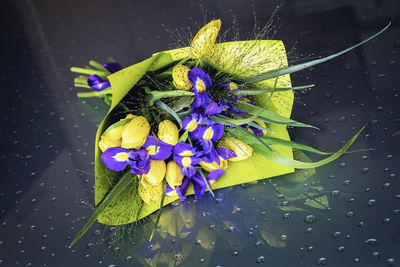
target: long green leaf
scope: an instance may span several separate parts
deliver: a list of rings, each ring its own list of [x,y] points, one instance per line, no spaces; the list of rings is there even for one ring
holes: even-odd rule
[[[263,155],[270,160],[276,163],[287,166],[300,169],[315,168],[326,164],[331,162],[339,157],[346,152],[351,145],[365,128],[365,125],[361,130],[356,133],[344,146],[331,156],[319,161],[315,162],[303,162],[291,159],[285,156],[274,150],[260,138],[255,136],[250,133],[246,131],[238,131],[239,128],[230,131],[232,134],[237,137],[244,141],[253,147],[254,151],[259,153]]]
[[[297,149],[314,153],[322,155],[329,155],[334,153],[325,152],[315,149],[309,146],[297,143],[283,139],[274,137],[266,136],[262,137],[260,137],[266,144],[271,145],[277,145],[291,147]]]
[[[293,73],[313,66],[330,60],[350,51],[360,46],[374,38],[378,36],[386,30],[390,26],[391,22],[389,24],[377,33],[353,46],[334,54],[323,58],[314,60],[304,63],[292,66],[290,66],[276,70],[266,72],[249,78],[243,80],[244,82],[253,83],[280,76],[287,74]]]
[[[241,125],[248,124],[253,121],[257,119],[258,117],[259,116],[255,115],[249,118],[236,119],[228,117],[221,115],[215,115],[225,120],[230,122],[232,124],[240,126]],[[210,116],[213,117],[215,116]]]
[[[235,90],[230,92],[234,95],[248,95],[246,96],[253,95],[260,95],[266,93],[278,92],[285,91],[290,91],[306,89],[310,88],[314,86],[314,84],[310,84],[312,85],[296,86],[297,87],[280,88],[269,88],[263,89],[243,90]]]
[[[282,124],[290,126],[301,127],[308,127],[318,129],[318,128],[313,126],[295,121],[272,112],[254,105],[249,104],[241,101],[237,101],[234,107],[240,110],[248,113],[252,115],[258,115],[258,119],[269,123]]]
[[[159,208],[157,217],[151,233],[149,240],[150,243],[152,239],[157,228],[161,215],[162,209],[163,207],[166,194],[166,183],[164,179],[163,184],[163,190],[161,199],[160,204],[160,208]]]
[[[176,112],[167,105],[161,101],[160,100],[156,100],[158,101],[155,101],[155,105],[164,111],[168,113],[173,116],[179,125],[180,126],[179,129],[182,129],[182,122],[180,118]]]
[[[91,217],[84,227],[81,230],[74,239],[69,246],[70,248],[82,237],[95,221],[98,217],[113,201],[133,180],[133,176],[134,177],[131,173],[127,172],[118,182],[111,190],[108,194],[96,209],[96,210]]]

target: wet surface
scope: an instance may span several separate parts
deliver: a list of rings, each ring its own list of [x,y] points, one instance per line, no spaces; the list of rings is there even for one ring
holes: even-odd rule
[[[175,47],[177,42],[162,25],[185,34],[178,41],[190,39],[187,29],[189,24],[193,34],[203,22],[204,13],[210,18],[221,18],[227,30],[232,24],[232,14],[236,15],[243,40],[253,28],[253,11],[250,3],[239,1],[203,1],[204,11],[198,2],[180,1],[151,1],[136,4],[131,1],[1,1],[2,41],[0,137],[1,176],[0,199],[0,266],[129,266],[134,265],[171,266],[180,262],[182,266],[317,266],[390,266],[399,264],[400,232],[400,184],[399,179],[400,119],[399,75],[400,32],[399,28],[400,4],[395,1],[316,1],[287,1],[279,11],[279,28],[274,38],[283,40],[290,54],[289,61],[293,63],[302,58],[309,59],[330,54],[368,37],[392,21],[391,28],[377,39],[335,60],[292,75],[293,85],[316,84],[312,90],[297,93],[292,118],[320,127],[320,131],[308,129],[290,129],[294,141],[315,146],[326,151],[335,151],[366,123],[366,129],[352,149],[375,149],[348,154],[330,164],[316,169],[245,185],[219,190],[214,198],[208,195],[197,203],[192,196],[183,203],[165,209],[161,218],[160,229],[151,243],[147,241],[152,225],[152,217],[136,226],[110,227],[95,224],[72,250],[67,245],[88,219],[93,207],[94,165],[94,136],[98,125],[107,111],[107,106],[99,99],[79,100],[76,96],[77,89],[72,87],[74,75],[68,71],[70,66],[84,66],[91,59],[102,61],[111,56],[126,66],[148,57],[155,52]],[[254,9],[259,21],[264,25],[277,5],[275,1],[254,1]]]

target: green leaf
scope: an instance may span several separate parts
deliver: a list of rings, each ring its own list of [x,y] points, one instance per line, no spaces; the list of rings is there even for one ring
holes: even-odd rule
[[[147,101],[148,105],[152,106],[154,103],[156,101],[163,98],[179,97],[186,96],[194,96],[194,93],[190,92],[191,91],[177,90],[172,90],[170,91],[150,91],[146,93],[147,95]]]
[[[297,143],[279,138],[274,137],[265,136],[259,138],[264,141],[267,145],[277,145],[286,146],[297,149],[314,153],[322,155],[328,155],[333,153],[325,152],[321,151],[313,148],[309,146]]]
[[[188,136],[188,131],[185,131],[180,137],[178,141],[181,142],[185,142],[187,140]]]
[[[316,127],[306,124],[295,121],[277,114],[265,109],[261,108],[257,106],[246,103],[241,101],[237,101],[234,107],[240,110],[248,113],[252,115],[257,115],[259,120],[264,121],[268,123],[284,124],[285,125],[299,127],[308,127],[318,129]]]
[[[300,86],[293,87],[283,88],[269,88],[263,89],[243,90],[235,90],[230,92],[234,95],[248,95],[246,96],[253,95],[261,95],[267,93],[279,92],[284,91],[290,91],[306,89],[313,87],[314,87],[314,84],[310,85]]]
[[[238,126],[242,125],[247,124],[257,119],[258,119],[258,115],[255,115],[249,118],[236,119],[228,117],[221,115],[215,115],[218,117],[227,121],[231,124],[237,125]],[[211,119],[216,116],[210,116]]]
[[[309,68],[313,66],[330,60],[350,51],[360,46],[374,38],[378,36],[386,30],[390,26],[391,22],[389,24],[377,33],[368,38],[363,41],[356,44],[350,47],[332,55],[319,59],[318,59],[292,66],[285,67],[277,70],[274,70],[259,74],[243,80],[244,82],[253,83],[269,79],[275,77],[296,72],[305,69]]]
[[[162,209],[163,207],[166,194],[166,182],[164,179],[163,184],[163,191],[160,203],[160,208],[159,208],[157,217],[151,233],[149,240],[150,243],[152,239],[157,228],[161,215]]]
[[[336,159],[346,152],[351,145],[365,128],[365,125],[361,130],[354,135],[344,146],[335,153],[329,157],[319,161],[315,162],[304,162],[295,160],[287,157],[274,150],[265,142],[260,138],[251,134],[245,130],[238,128],[234,129],[230,131],[233,135],[251,145],[255,152],[257,152],[263,155],[270,160],[276,163],[287,166],[300,169],[315,168],[329,163]]]
[[[77,235],[74,239],[69,246],[70,248],[82,237],[95,221],[99,216],[113,201],[133,180],[133,178],[137,176],[130,173],[128,171],[118,182],[115,186],[113,186],[111,190],[104,199],[98,206],[93,214],[89,220],[86,224]]]
[[[155,105],[164,111],[168,113],[173,116],[179,125],[179,129],[182,129],[182,122],[180,118],[174,110],[172,109],[167,105],[161,101],[159,100],[158,99],[155,103]]]

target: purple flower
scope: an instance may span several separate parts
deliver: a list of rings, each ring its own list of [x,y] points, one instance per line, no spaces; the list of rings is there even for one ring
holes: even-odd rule
[[[182,168],[182,174],[183,176],[192,177],[196,172],[194,165],[197,165],[201,160],[200,155],[197,150],[197,149],[193,147],[189,144],[181,142],[179,142],[174,146],[173,153],[174,154],[173,158],[176,163]]]
[[[210,78],[209,74],[205,73],[202,69],[198,68],[192,68],[188,73],[188,78],[193,87],[191,91],[195,93],[199,93],[207,91],[212,85],[212,82]]]
[[[181,201],[185,200],[186,198],[185,194],[186,194],[188,188],[190,183],[192,183],[195,194],[196,201],[197,200],[199,200],[204,194],[207,188],[207,186],[203,178],[199,173],[195,173],[191,178],[185,176],[182,182],[182,185],[178,186],[175,186],[175,189],[172,189],[167,183],[166,194],[170,195],[175,191],[179,197]],[[210,172],[206,179],[209,184],[210,187],[225,172],[224,170],[215,170]]]
[[[186,131],[191,132],[195,130],[203,123],[204,119],[202,115],[198,113],[192,113],[191,116],[189,116],[185,117],[182,121],[183,129]]]
[[[143,146],[148,152],[149,158],[155,160],[165,160],[171,156],[173,146],[163,142],[157,138],[156,141],[154,136],[149,136]],[[156,143],[157,140],[157,145]]]
[[[128,153],[128,157],[127,161],[131,167],[131,173],[137,174],[139,175],[148,174],[148,173],[150,169],[150,162],[148,152],[146,149],[139,149],[137,150],[131,151]]]
[[[97,75],[90,75],[88,78],[88,85],[92,88],[97,91],[100,91],[105,89],[111,86],[110,82],[105,80],[104,80]],[[115,62],[109,62],[102,65],[111,73],[112,73],[116,72],[122,69],[121,65],[119,63]]]
[[[88,78],[88,85],[92,88],[97,91],[100,91],[111,86],[110,82],[109,81],[105,81],[97,75],[90,75]]]
[[[128,163],[128,156],[131,151],[131,150],[119,147],[115,147],[111,148],[108,148],[101,156],[102,161],[107,168],[114,171],[118,172],[123,170],[127,167]]]

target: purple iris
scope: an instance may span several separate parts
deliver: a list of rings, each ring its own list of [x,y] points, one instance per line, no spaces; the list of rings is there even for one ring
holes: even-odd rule
[[[185,117],[182,121],[183,128],[185,131],[192,132],[198,128],[203,122],[205,118],[200,114],[198,113],[193,113],[189,116]]]
[[[100,91],[105,89],[111,86],[110,82],[104,80],[97,75],[92,75],[88,77],[88,85],[92,88],[97,91]],[[114,73],[122,69],[121,65],[119,63],[115,62],[111,62],[103,64],[104,68],[106,68],[110,73]]]
[[[140,175],[146,174],[149,172],[150,168],[150,162],[148,152],[146,149],[139,149],[137,150],[131,151],[129,152],[127,161],[131,167],[131,171],[129,172]]]
[[[191,178],[185,176],[182,182],[182,185],[178,186],[175,186],[175,189],[173,189],[167,184],[166,190],[166,194],[168,195],[175,191],[179,197],[181,201],[185,200],[186,196],[185,195],[190,184],[191,183],[192,183],[195,194],[196,201],[197,200],[199,200],[205,192],[207,188],[207,186],[203,178],[199,173],[195,173]],[[214,170],[210,172],[206,178],[207,182],[208,182],[210,187],[221,175],[225,173],[225,170]]]
[[[176,163],[182,168],[182,174],[183,176],[192,177],[196,172],[195,165],[199,164],[202,159],[200,157],[201,154],[197,151],[197,149],[193,147],[189,144],[181,142],[179,142],[174,146],[173,153],[173,158]]]
[[[195,94],[195,99],[192,104],[192,108],[199,108],[203,109],[203,114],[207,116],[216,114],[221,113],[224,107],[221,105],[211,100],[211,95],[206,91],[211,88],[212,84],[209,74],[205,73],[202,69],[198,68],[192,68],[188,73],[188,78],[190,82],[193,87],[191,91]]]
[[[143,146],[148,152],[149,158],[155,160],[165,160],[171,156],[173,146],[166,143],[165,143],[157,138],[156,140],[154,136],[149,136]]]
[[[119,147],[114,147],[112,148],[108,148],[101,156],[102,161],[107,168],[114,171],[118,172],[123,170],[127,167],[128,163],[128,156],[131,151],[131,150]]]
[[[224,125],[215,123],[207,126],[202,126],[197,129],[193,134],[194,139],[197,141],[199,146],[201,146],[203,154],[202,156],[202,160],[208,163],[215,161],[219,164],[219,160],[217,152],[213,145],[213,141],[217,141],[223,136],[224,130]]]

